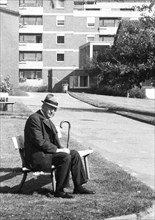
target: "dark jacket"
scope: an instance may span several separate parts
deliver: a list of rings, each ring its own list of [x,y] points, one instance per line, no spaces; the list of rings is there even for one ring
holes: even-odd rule
[[[61,145],[58,138],[57,131],[53,123],[45,118],[40,110],[30,116],[27,121],[25,125],[24,134],[25,144],[24,142],[25,152],[25,156],[26,166],[34,170],[41,171],[49,171],[51,167],[52,163],[52,161],[50,155],[56,152],[57,148],[61,148]]]

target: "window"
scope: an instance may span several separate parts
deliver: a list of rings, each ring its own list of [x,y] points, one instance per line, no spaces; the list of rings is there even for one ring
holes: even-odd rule
[[[19,55],[19,61],[42,61],[42,52],[20,52]]]
[[[78,76],[74,76],[74,81],[73,81],[74,83],[74,87],[78,87],[78,80],[79,82],[78,78],[80,78]]]
[[[88,76],[80,76],[80,87],[88,87]]]
[[[56,8],[64,8],[65,0],[56,0]]]
[[[22,43],[42,43],[42,35],[40,34],[35,35],[37,34],[20,34],[19,37],[19,42]]]
[[[95,25],[95,17],[87,17],[87,27],[94,27]]]
[[[64,44],[64,35],[57,35],[57,44]]]
[[[84,1],[82,0],[83,1],[79,0],[74,0],[74,5],[84,5]]]
[[[43,0],[19,0],[19,7],[42,7],[43,5]]]
[[[21,16],[20,19],[20,23],[23,25],[42,25],[42,16]]]
[[[63,62],[64,60],[64,53],[63,52],[61,53],[57,53],[57,62]]]
[[[119,19],[108,19],[100,18],[99,22],[99,26],[102,27],[118,27],[119,23]]]
[[[100,41],[109,42],[113,42],[114,40],[114,36],[104,36],[100,35],[99,38]]]
[[[87,35],[87,42],[90,42],[95,40],[95,36],[93,35]]]
[[[20,70],[19,73],[19,82],[25,82],[27,78],[28,79],[42,79],[42,70]]]
[[[64,16],[57,16],[56,23],[57,26],[64,26],[65,18]]]
[[[75,76],[70,76],[70,88],[89,88],[89,76],[85,75],[87,76],[81,76],[73,75]]]
[[[135,11],[135,8],[133,7],[131,8],[120,8],[120,11]]]
[[[89,11],[100,11],[100,8],[87,8],[84,10]]]

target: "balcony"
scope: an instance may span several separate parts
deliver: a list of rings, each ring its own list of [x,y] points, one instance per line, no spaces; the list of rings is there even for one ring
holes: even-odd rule
[[[43,33],[43,25],[31,25],[23,24],[25,25],[20,24],[19,33]]]
[[[19,43],[19,51],[42,51],[43,49],[43,43]]]
[[[26,15],[43,15],[43,7],[30,7],[22,6],[24,7],[19,7],[19,11],[20,15],[23,15],[21,16]]]
[[[100,27],[98,28],[99,34],[100,35],[115,35],[117,31],[118,27]]]
[[[19,61],[19,69],[42,69],[43,67],[43,61]]]

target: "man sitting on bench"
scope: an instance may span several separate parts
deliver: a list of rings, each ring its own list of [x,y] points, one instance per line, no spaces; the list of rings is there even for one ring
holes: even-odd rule
[[[25,152],[26,166],[34,170],[39,171],[50,171],[53,164],[56,168],[56,190],[54,193],[54,197],[69,198],[74,198],[71,194],[64,192],[64,188],[67,188],[69,185],[69,174],[71,170],[74,187],[73,194],[94,194],[94,192],[87,189],[82,186],[87,180],[83,165],[81,158],[79,154],[76,150],[69,150],[68,148],[64,148],[61,144],[58,137],[57,131],[54,125],[51,120],[55,113],[58,107],[58,99],[52,94],[48,94],[43,102],[42,108],[35,113],[30,116],[27,121],[25,125],[24,134],[25,144]]]

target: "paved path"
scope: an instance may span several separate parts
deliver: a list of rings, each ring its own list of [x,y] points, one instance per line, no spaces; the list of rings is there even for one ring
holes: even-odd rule
[[[56,125],[59,125],[60,121],[67,120],[71,122],[71,136],[88,147],[90,147],[112,162],[116,163],[128,172],[151,187],[154,188],[154,164],[155,166],[154,157],[154,126],[143,123],[130,119],[111,113],[109,113],[104,110],[99,109],[88,104],[81,102],[65,93],[59,93],[55,95],[57,95],[60,101],[60,105],[61,109],[57,111],[56,115],[53,119]],[[29,97],[18,98],[33,111],[36,111],[42,105],[41,100],[43,100],[46,94],[44,93],[30,93]],[[63,130],[67,132],[67,128],[64,127]]]

